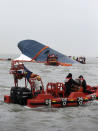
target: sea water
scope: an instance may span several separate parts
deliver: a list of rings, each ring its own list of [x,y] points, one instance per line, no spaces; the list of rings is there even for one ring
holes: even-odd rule
[[[98,102],[96,101],[95,101],[89,105],[81,106],[77,107],[57,108],[42,107],[36,108],[31,109],[24,106],[22,106],[15,104],[8,104],[4,103],[4,95],[6,94],[10,94],[10,89],[13,85],[14,87],[13,77],[9,72],[10,67],[12,62],[8,61],[0,61],[0,131],[66,131],[94,131],[98,131]],[[48,82],[64,82],[65,77],[68,73],[72,73],[73,75],[73,79],[76,79],[79,75],[83,75],[89,85],[93,86],[98,85],[98,59],[96,58],[95,60],[89,59],[89,61],[85,64],[74,64],[74,65],[70,67],[57,66],[47,66],[43,64],[31,63],[24,63],[26,67],[32,71],[33,73],[38,74],[40,75],[43,81],[45,89]],[[24,81],[22,81],[18,82],[22,85],[24,84]]]

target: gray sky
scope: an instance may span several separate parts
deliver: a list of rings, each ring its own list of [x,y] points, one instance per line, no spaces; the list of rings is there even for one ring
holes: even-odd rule
[[[54,49],[55,49],[67,55],[73,55],[77,56],[81,55],[88,56],[98,56],[98,4],[98,0],[0,0],[0,54],[8,54],[6,53],[15,54],[20,53],[18,48],[17,45],[18,42],[25,39],[32,39],[38,41],[47,45]]]

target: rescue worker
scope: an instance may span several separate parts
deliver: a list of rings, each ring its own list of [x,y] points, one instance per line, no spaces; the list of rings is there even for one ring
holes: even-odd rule
[[[86,62],[86,58],[84,56],[84,65]]]
[[[42,89],[41,77],[40,76],[36,76],[36,78],[34,82],[36,83],[34,83],[35,89],[35,91],[38,91],[36,92],[41,93]]]
[[[87,91],[87,87],[86,80],[82,77],[84,76],[80,75],[79,78],[82,88],[83,86],[83,91],[84,93],[88,93],[91,94],[92,92],[88,90]]]
[[[32,73],[30,76],[30,78],[33,78],[34,82],[34,87],[36,93],[37,91],[37,94],[42,92],[42,84],[41,77],[39,75]]]
[[[77,56],[76,61],[78,61],[78,57]]]
[[[29,70],[24,66],[24,73],[26,78],[30,84],[31,88],[32,86],[32,93],[33,91],[34,95],[38,95],[38,94],[42,93],[42,89],[43,85],[41,79],[41,77],[39,75],[35,74]]]
[[[72,79],[72,75],[73,74],[69,73],[66,78],[65,83],[66,90],[65,95],[69,96],[72,91],[72,87],[73,89],[75,85],[79,86],[81,85]]]

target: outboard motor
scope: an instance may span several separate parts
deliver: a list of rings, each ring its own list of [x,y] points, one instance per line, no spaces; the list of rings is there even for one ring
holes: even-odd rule
[[[12,103],[16,104],[25,105],[27,104],[27,99],[32,98],[32,95],[31,90],[25,87],[12,87],[10,93],[10,95]]]

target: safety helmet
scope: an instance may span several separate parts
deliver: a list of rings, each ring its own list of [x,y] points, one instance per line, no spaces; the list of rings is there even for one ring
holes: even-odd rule
[[[73,76],[71,75],[73,74],[69,73],[66,78],[71,78]]]

